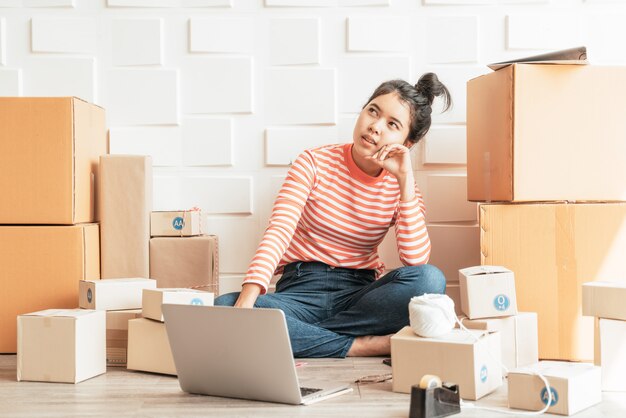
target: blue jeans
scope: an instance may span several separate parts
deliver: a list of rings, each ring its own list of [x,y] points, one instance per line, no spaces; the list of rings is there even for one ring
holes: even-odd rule
[[[281,309],[285,315],[294,357],[345,357],[357,336],[393,334],[409,324],[408,305],[411,298],[427,293],[444,294],[446,285],[443,273],[432,265],[409,266],[396,269],[375,281],[375,270],[360,270],[332,267],[320,262],[295,262],[285,266],[284,273],[276,285],[275,293],[262,295],[257,298],[254,306],[258,308],[272,308]],[[233,306],[239,295],[239,291],[219,296],[214,305]]]

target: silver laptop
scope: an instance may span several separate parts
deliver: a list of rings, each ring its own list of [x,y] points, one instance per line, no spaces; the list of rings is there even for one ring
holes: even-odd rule
[[[309,404],[353,391],[348,385],[339,385],[326,382],[302,382],[302,389],[299,384],[286,325],[284,313],[277,309],[249,309],[226,307],[163,304],[162,310],[181,389],[188,393],[292,404]]]

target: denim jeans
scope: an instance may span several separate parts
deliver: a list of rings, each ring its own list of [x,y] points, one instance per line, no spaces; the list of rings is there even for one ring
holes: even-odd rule
[[[409,324],[408,305],[411,298],[427,293],[443,294],[445,290],[445,278],[442,272],[432,265],[408,266],[391,271],[376,281],[374,270],[360,270],[332,267],[320,262],[296,262],[285,266],[284,273],[276,285],[275,293],[258,296],[254,306],[258,308],[272,308],[281,309],[285,315],[294,357],[345,357],[357,336],[393,334]],[[239,295],[239,291],[219,296],[214,305],[233,306]]]

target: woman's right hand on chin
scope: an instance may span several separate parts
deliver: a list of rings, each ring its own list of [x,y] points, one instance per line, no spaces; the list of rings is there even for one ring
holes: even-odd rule
[[[234,306],[234,307],[245,308],[253,308],[257,298],[260,295],[261,289],[260,285],[252,283],[248,283],[243,285],[239,296]]]

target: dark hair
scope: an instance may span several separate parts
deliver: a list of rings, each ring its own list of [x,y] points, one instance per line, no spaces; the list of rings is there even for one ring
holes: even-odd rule
[[[392,80],[384,82],[378,86],[366,103],[369,103],[378,96],[393,93],[397,93],[401,100],[409,104],[411,120],[407,140],[415,144],[427,133],[431,125],[432,104],[436,96],[443,96],[444,104],[443,112],[447,110],[452,106],[452,99],[449,91],[443,83],[442,84],[434,73],[425,73],[419,79],[415,87],[403,80]]]

